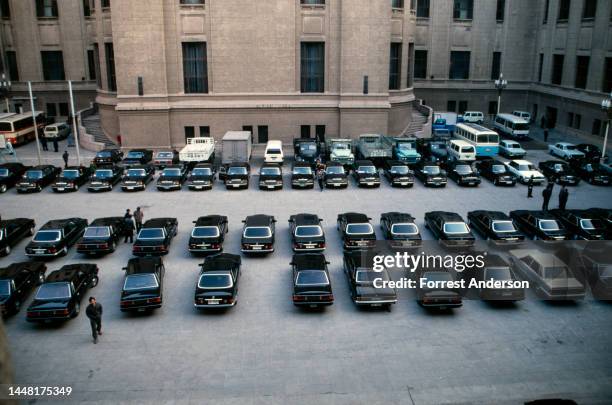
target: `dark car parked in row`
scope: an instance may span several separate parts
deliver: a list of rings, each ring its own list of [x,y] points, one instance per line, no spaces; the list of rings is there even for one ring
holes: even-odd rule
[[[607,186],[612,184],[612,178],[608,172],[604,170],[599,163],[591,162],[584,160],[574,160],[570,162],[571,166],[578,176],[583,180],[591,184],[596,185]]]
[[[337,228],[340,232],[344,250],[361,249],[375,246],[376,242],[376,234],[370,222],[371,218],[364,214],[348,212],[348,213],[339,214],[337,218]]]
[[[425,268],[417,272],[418,278],[415,291],[417,303],[426,308],[435,308],[440,310],[461,307],[463,303],[460,289],[451,285],[458,279],[455,270],[445,268],[433,269]],[[431,281],[435,284],[430,285]]]
[[[143,165],[148,164],[152,161],[153,157],[153,151],[146,149],[134,149],[129,151],[122,162],[122,165],[127,168],[136,165]]]
[[[550,211],[551,214],[558,219],[562,226],[564,228],[570,233],[573,239],[582,240],[604,240],[607,228],[606,224],[593,213],[583,210],[565,210],[555,209]]]
[[[29,322],[50,322],[65,321],[78,316],[82,299],[90,288],[94,288],[98,283],[98,266],[94,264],[72,264],[63,266],[60,270],[52,271],[46,278],[45,282],[38,287],[34,299],[27,309],[26,320]]]
[[[111,167],[100,168],[96,170],[91,178],[90,185],[86,188],[90,192],[96,192],[111,191],[115,185],[121,181],[123,174],[123,168],[116,166]]]
[[[477,282],[486,282],[491,280],[502,283],[499,288],[485,288],[477,287],[467,290],[470,297],[487,301],[508,302],[513,302],[520,301],[525,299],[525,288],[506,287],[502,284],[513,284],[520,280],[516,275],[508,262],[503,258],[496,254],[486,254],[484,257],[484,268],[472,268],[463,272],[461,278],[465,280],[466,287],[473,280]]]
[[[9,189],[15,186],[22,178],[28,167],[27,167],[20,163],[5,163],[0,165],[0,194],[5,193]]]
[[[16,185],[17,193],[24,193],[41,192],[43,188],[51,184],[55,181],[61,170],[61,169],[51,165],[42,165],[29,168],[25,173],[20,181]]]
[[[566,249],[559,250],[557,253],[558,257],[573,268],[577,279],[584,285],[588,285],[595,299],[608,301],[612,300],[612,257],[609,250],[612,246],[608,241],[603,243],[596,243],[582,244]]]
[[[587,210],[588,214],[603,221],[605,225],[606,232],[605,233],[605,240],[612,240],[612,208],[605,209],[603,208],[592,208]]]
[[[22,218],[14,218],[16,219],[0,220],[0,256],[6,256],[10,254],[13,247],[26,237],[34,235],[35,223],[34,219]]]
[[[158,179],[156,186],[158,190],[163,191],[167,191],[180,190],[187,179],[188,173],[187,167],[183,165],[174,165],[172,166],[168,166],[163,170]]]
[[[177,235],[178,227],[178,222],[176,218],[155,218],[149,220],[144,223],[133,245],[132,252],[134,256],[159,256],[168,254],[170,245],[173,239]]]
[[[195,225],[191,233],[188,250],[193,254],[205,254],[218,253],[223,251],[223,244],[226,233],[228,233],[228,219],[226,216],[214,215],[199,217],[194,223]]]
[[[368,250],[357,250],[353,251],[345,251],[343,259],[343,270],[347,278],[351,299],[357,306],[382,307],[390,311],[391,305],[397,303],[397,294],[396,290],[382,284],[391,280],[387,270],[377,271],[373,271],[373,256],[377,255],[376,251]],[[375,286],[375,280],[378,284]]]
[[[549,212],[540,211],[517,210],[510,212],[510,216],[514,221],[518,228],[529,238],[534,240],[557,241],[570,239],[567,230],[559,223],[558,219]]]
[[[241,260],[240,256],[229,254],[218,254],[207,258],[200,266],[200,271],[195,291],[194,302],[195,308],[199,310],[208,309],[232,307],[236,305],[239,291],[238,286],[241,273]]]
[[[464,247],[473,246],[475,242],[475,238],[470,229],[463,219],[459,214],[451,212],[434,211],[425,213],[425,227],[431,231],[435,239],[439,240],[441,244],[447,247]]]
[[[241,241],[241,251],[246,254],[265,254],[274,252],[275,234],[275,225],[276,221],[273,216],[265,215],[252,215],[254,216],[249,216],[243,221],[244,225]]]
[[[480,175],[492,182],[496,186],[515,186],[517,182],[517,178],[513,174],[509,172],[505,164],[500,161],[492,159],[486,159],[476,163],[476,167]]]
[[[585,155],[585,159],[590,162],[599,162],[601,158],[601,150],[599,147],[592,144],[576,144],[576,149],[581,152]]]
[[[150,165],[137,165],[129,168],[125,173],[122,179],[121,186],[122,191],[140,191],[145,190],[147,186],[154,178],[155,172],[155,168]]]
[[[451,161],[446,164],[447,176],[461,186],[478,186],[481,182],[480,176],[472,169],[470,163],[461,161]]]
[[[93,160],[93,164],[99,167],[104,166],[113,166],[120,163],[123,159],[123,152],[119,149],[105,149],[98,152]]]
[[[291,262],[293,287],[292,301],[295,306],[314,308],[332,305],[334,301],[334,297],[327,265],[330,264],[326,260],[324,255],[319,253],[303,253],[294,255]]]
[[[414,183],[414,175],[407,164],[401,161],[387,160],[384,165],[384,175],[385,177],[393,187],[413,187]]]
[[[163,302],[163,281],[165,273],[165,268],[161,257],[141,257],[139,258],[133,258],[128,261],[127,267],[123,268],[125,275],[120,301],[120,310],[123,312],[142,312],[151,311],[161,307]]]
[[[432,187],[445,187],[447,183],[447,173],[441,169],[440,165],[436,162],[430,161],[421,161],[415,165],[414,170],[415,177],[419,179],[425,186]]]
[[[299,214],[297,215],[292,215],[289,220],[289,229],[291,234],[292,246],[294,252],[321,252],[325,250],[326,242],[324,231],[320,224],[322,221],[316,214]]]
[[[175,165],[179,164],[180,162],[179,156],[179,152],[175,150],[170,151],[160,151],[156,152],[153,163],[155,167],[162,170],[168,166]]]
[[[542,173],[547,177],[549,181],[554,181],[560,185],[577,186],[580,182],[580,177],[571,169],[569,164],[563,161],[555,160],[547,160],[539,163],[538,167]]]
[[[381,214],[380,225],[385,239],[388,240],[391,247],[397,249],[404,249],[417,248],[422,245],[422,238],[419,229],[415,223],[415,218],[411,215],[407,213],[393,212]]]
[[[4,268],[0,268],[0,311],[2,316],[13,315],[19,312],[22,305],[27,299],[34,287],[43,283],[45,279],[46,265],[41,262],[23,262],[21,263],[14,263]]]
[[[484,239],[492,241],[496,243],[507,245],[508,244],[518,244],[523,242],[525,238],[517,229],[512,218],[502,212],[478,210],[480,211],[472,211],[468,213],[468,220],[469,226],[481,235]]]
[[[339,162],[332,161],[327,163],[324,176],[324,183],[326,188],[348,188],[348,176],[345,169],[343,164]]]
[[[360,187],[380,187],[381,182],[380,179],[380,175],[378,170],[373,162],[369,160],[359,160],[354,163],[353,177],[356,183]]]
[[[194,167],[187,179],[186,183],[189,189],[193,191],[209,190],[213,188],[213,184],[215,179],[215,171],[213,165],[208,163],[200,163]]]
[[[241,163],[233,163],[226,165],[224,173],[220,174],[220,179],[224,182],[227,189],[249,189],[250,173],[250,164],[243,162]]]
[[[88,223],[86,219],[78,218],[62,219],[49,221],[38,230],[32,240],[25,248],[26,255],[30,257],[41,258],[51,258],[59,256],[64,256],[68,253],[68,249],[73,245],[81,238]]]
[[[271,163],[264,163],[260,169],[259,174],[258,185],[260,190],[275,190],[283,188],[283,176],[281,167],[279,164]]]
[[[118,244],[121,238],[126,233],[126,224],[123,217],[107,217],[96,219],[86,228],[82,237],[77,244],[77,252],[82,254],[91,255],[102,255],[112,253],[116,250]]]
[[[71,166],[64,169],[56,180],[52,185],[53,191],[58,193],[65,192],[71,192],[78,191],[79,188],[87,183],[92,175],[92,171],[89,167],[77,166]]]
[[[310,162],[300,161],[294,163],[292,168],[291,181],[292,188],[302,188],[300,189],[310,188],[310,189],[314,188],[315,175],[312,168]]]

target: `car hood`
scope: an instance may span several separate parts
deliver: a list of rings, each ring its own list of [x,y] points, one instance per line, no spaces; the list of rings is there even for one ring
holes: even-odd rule
[[[347,175],[345,174],[326,174],[325,177],[327,179],[346,179],[347,177]]]
[[[229,175],[230,174],[226,175],[226,180],[245,180],[248,178],[248,174],[240,175],[235,175],[237,174]]]
[[[310,174],[297,174],[293,173],[292,175],[292,179],[303,179],[312,180],[314,177],[314,175]]]
[[[176,181],[180,181],[182,178],[182,176],[160,176],[158,181],[162,182],[163,181],[172,182]]]

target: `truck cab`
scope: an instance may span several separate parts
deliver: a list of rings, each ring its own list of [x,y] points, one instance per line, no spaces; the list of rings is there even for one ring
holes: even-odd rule
[[[353,151],[353,145],[351,139],[329,139],[326,144],[327,156],[327,160],[330,161],[338,162],[346,167],[354,165],[355,157]]]
[[[416,138],[393,138],[393,158],[402,162],[409,164],[416,164],[421,159],[421,155],[417,151]]]
[[[304,138],[298,138],[293,140],[294,154],[296,162],[306,162],[314,165],[316,161],[319,157],[321,152],[320,143],[316,139]]]

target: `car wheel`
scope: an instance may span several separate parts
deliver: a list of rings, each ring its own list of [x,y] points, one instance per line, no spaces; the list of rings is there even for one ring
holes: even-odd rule
[[[532,239],[534,241],[538,241],[539,239],[537,235],[534,235]]]
[[[35,228],[33,225],[29,230],[28,234],[29,236],[33,236],[35,233]]]
[[[60,255],[62,256],[66,256],[68,253],[68,249],[66,246],[62,248]]]
[[[89,288],[94,288],[98,285],[99,281],[99,280],[98,276],[94,276],[91,280],[89,284]]]
[[[1,184],[3,185],[0,185],[0,193],[5,193],[7,190],[7,186],[5,184]]]
[[[13,313],[16,314],[20,311],[21,306],[21,302],[18,298],[14,303],[13,309]]]
[[[71,313],[71,318],[75,318],[79,315],[80,311],[80,303],[77,302],[75,305],[75,308],[72,314]]]

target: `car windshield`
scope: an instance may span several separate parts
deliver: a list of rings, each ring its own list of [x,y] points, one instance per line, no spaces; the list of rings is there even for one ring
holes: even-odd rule
[[[407,223],[405,224],[396,224],[392,225],[391,232],[392,234],[397,235],[416,235],[419,233],[418,229],[416,225],[411,223]]]
[[[143,157],[144,155],[144,153],[142,152],[132,152],[134,151],[127,153],[127,158],[130,159],[139,159]]]
[[[310,175],[312,174],[312,169],[309,167],[297,167],[293,169],[293,174]]]
[[[446,272],[425,272],[422,276],[422,278],[424,282],[433,281],[453,281],[452,275],[450,273]]]
[[[560,172],[564,171],[564,166],[561,164],[554,164],[553,168],[555,172]]]
[[[317,225],[313,225],[309,226],[298,226],[295,231],[295,236],[302,237],[319,237],[323,235],[323,232],[321,227]]]
[[[567,279],[568,277],[567,269],[568,268],[559,266],[557,267],[546,267],[544,270],[544,278],[549,279]]]
[[[247,175],[247,168],[245,167],[230,167],[227,172],[228,175]]]
[[[68,179],[75,179],[80,176],[78,175],[80,174],[78,170],[64,170],[61,177]]]
[[[343,174],[345,173],[343,167],[337,166],[333,166],[331,167],[327,167],[326,172],[326,174]]]
[[[507,267],[493,267],[491,268],[487,268],[486,271],[486,279],[503,280],[512,280],[512,275],[510,269]]]
[[[374,174],[376,173],[376,169],[375,166],[359,166],[358,170],[357,171],[358,173],[367,174]]]
[[[410,150],[414,149],[413,146],[413,145],[414,144],[410,143],[403,142],[398,144],[398,148],[402,150]]]
[[[329,280],[326,272],[319,270],[304,270],[299,272],[296,278],[296,286],[314,286],[329,285]]]
[[[125,291],[129,291],[145,289],[150,289],[157,288],[159,285],[155,274],[150,273],[146,274],[138,274],[128,275],[125,279],[123,290]]]
[[[146,229],[141,229],[138,235],[138,239],[163,239],[164,237],[164,230],[161,228],[144,228]]]
[[[445,223],[443,229],[444,229],[444,233],[449,234],[464,234],[469,233],[469,229],[467,225],[465,223],[461,222],[452,222],[448,223]]]
[[[351,149],[349,145],[344,143],[337,143],[339,144],[334,144],[333,149],[336,150],[347,150]]]
[[[97,170],[95,173],[94,177],[100,179],[111,178],[113,175],[113,171],[111,170]]]
[[[604,228],[603,223],[602,221],[595,219],[596,220],[588,219],[581,219],[580,221],[580,225],[582,229],[587,230],[603,229]]]
[[[515,232],[516,230],[512,221],[494,221],[492,225],[493,231],[496,232]]]
[[[409,168],[406,166],[392,166],[390,170],[392,173],[401,174],[408,174],[409,172]]]
[[[365,224],[348,224],[346,228],[346,233],[350,235],[369,235],[374,233],[374,231],[372,225],[368,223],[363,223]]]
[[[59,282],[55,283],[46,283],[40,286],[36,294],[35,299],[38,300],[46,300],[65,299],[69,299],[71,296],[70,285],[66,282]]]
[[[540,220],[539,223],[539,228],[544,231],[556,231],[560,230],[559,226],[556,220]]]
[[[42,231],[38,231],[33,239],[34,242],[55,242],[60,240],[61,238],[61,232],[57,230],[40,230]]]
[[[455,171],[459,174],[471,174],[472,172],[472,170],[470,166],[468,165],[458,165],[455,167]]]
[[[107,151],[101,151],[96,154],[96,157],[101,158],[110,158],[112,156],[111,152]]]
[[[279,168],[262,168],[260,174],[264,176],[269,175],[267,176],[274,175],[280,175],[281,173],[281,172]]]
[[[231,275],[226,273],[205,273],[200,276],[198,283],[198,288],[205,289],[222,289],[229,288],[233,286],[233,281]]]
[[[491,171],[496,174],[501,174],[506,173],[506,167],[503,165],[493,165]]]
[[[574,145],[566,145],[565,148],[567,150],[576,150],[576,146]]]
[[[181,171],[180,169],[172,168],[170,169],[165,169],[162,174],[162,176],[169,177],[178,177],[181,175]]]
[[[85,231],[85,232],[83,236],[85,238],[102,238],[109,237],[110,235],[110,231],[109,227],[88,227]]]
[[[272,236],[271,228],[267,227],[247,227],[244,231],[244,237],[247,238],[267,238]]]
[[[388,281],[389,279],[387,272],[376,272],[368,270],[357,270],[355,279],[357,283],[369,284],[373,283],[373,281],[377,279],[381,279],[384,281]]]
[[[461,150],[462,153],[474,153],[475,150],[473,146],[464,146],[466,147],[462,147]]]
[[[197,176],[208,176],[212,174],[212,170],[209,168],[196,168],[192,171],[192,175]]]
[[[173,157],[173,153],[171,152],[160,152],[157,154],[157,158],[164,159],[172,159]]]
[[[281,150],[277,149],[268,149],[266,152],[266,154],[281,154]]]
[[[192,232],[191,236],[195,238],[212,238],[217,237],[220,235],[219,230],[219,228],[215,226],[205,226],[201,227],[197,227],[192,230]]]
[[[127,173],[127,176],[130,177],[141,177],[146,175],[146,173],[144,169],[129,169]]]
[[[32,180],[41,179],[43,176],[43,172],[39,170],[34,170],[32,171],[27,171],[25,177],[28,179]]]
[[[0,168],[0,177],[7,177],[9,176],[9,172],[8,169],[2,168]]]
[[[440,168],[437,166],[426,166],[423,168],[423,172],[429,175],[439,175],[441,172]]]
[[[10,280],[0,280],[0,296],[10,296],[11,290],[11,285]]]
[[[301,144],[299,148],[300,148],[301,151],[316,151],[316,145],[314,144]]]
[[[594,168],[592,164],[588,164],[584,166],[584,170],[589,172],[593,172],[594,170]]]

